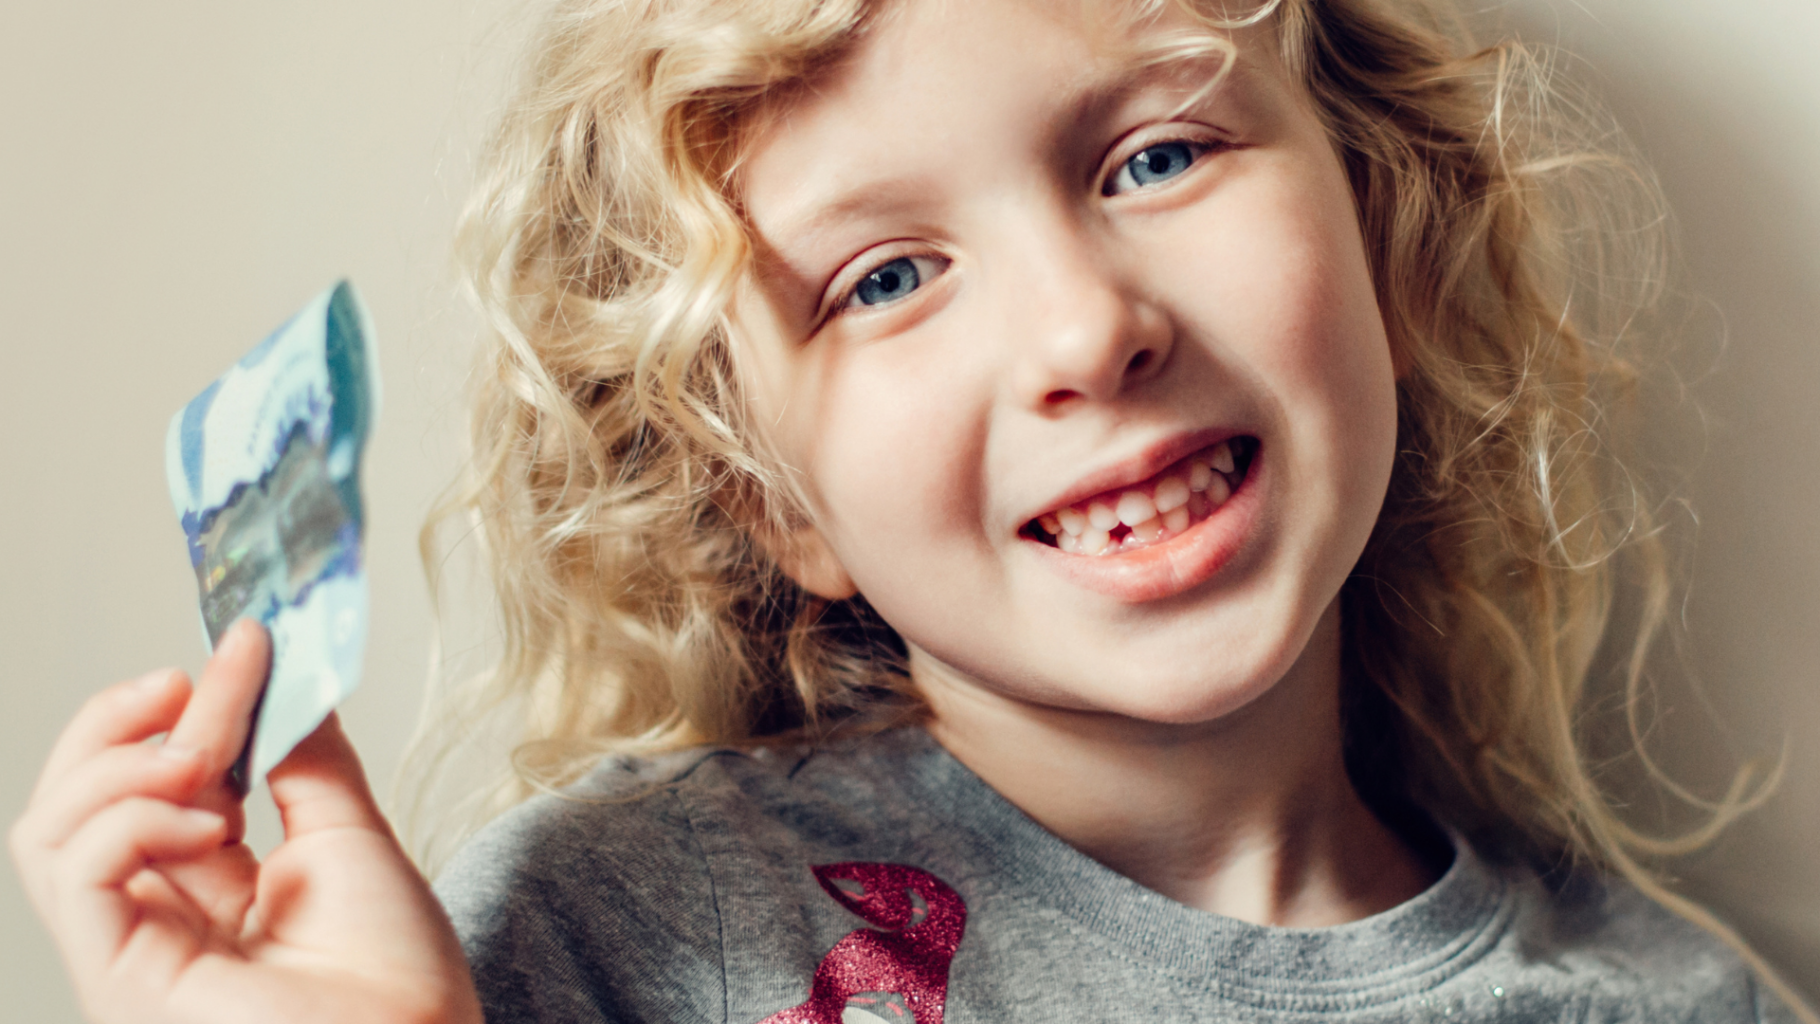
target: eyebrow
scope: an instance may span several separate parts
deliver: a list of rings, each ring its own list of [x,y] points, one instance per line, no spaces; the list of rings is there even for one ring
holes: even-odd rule
[[[1212,64],[1205,87],[1189,96],[1176,112],[1196,107],[1240,77],[1237,57],[1216,49],[1209,53],[1184,53],[1180,57],[1155,60],[1142,51],[1103,70],[1085,73],[1067,87],[1067,93],[1045,130],[1057,142],[1067,137],[1066,127],[1106,120],[1133,94],[1182,76],[1185,69]],[[826,196],[812,200],[776,219],[775,237],[764,239],[764,248],[779,256],[794,276],[798,260],[816,236],[860,216],[888,218],[900,210],[922,205],[912,193],[921,176],[885,174],[862,178]]]
[[[832,225],[846,223],[859,214],[888,216],[900,209],[921,205],[915,200],[904,195],[919,183],[920,175],[886,175],[863,178],[832,194],[831,198],[815,201],[805,206],[807,213],[799,212],[780,218],[779,223],[784,227],[783,238],[794,244],[820,233]]]
[[[839,191],[825,201],[817,200],[779,218],[771,235],[757,235],[754,239],[755,268],[761,277],[810,290],[818,289],[819,283],[809,280],[811,273],[807,266],[821,250],[816,241],[818,237],[860,216],[887,219],[901,211],[921,207],[921,200],[905,194],[920,183],[919,176],[909,175],[867,177]]]

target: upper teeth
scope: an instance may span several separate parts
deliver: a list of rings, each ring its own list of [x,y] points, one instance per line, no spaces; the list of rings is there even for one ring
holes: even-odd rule
[[[1150,489],[1132,488],[1113,496],[1094,497],[1084,508],[1068,506],[1039,517],[1038,525],[1069,553],[1098,554],[1128,546],[1146,544],[1186,530],[1194,521],[1207,515],[1230,497],[1232,485],[1226,475],[1236,472],[1236,463],[1230,444],[1224,442],[1188,461],[1184,467],[1158,479]],[[1109,535],[1122,524],[1130,530],[1120,542]]]
[[[1100,502],[1094,502],[1088,507],[1086,519],[1092,528],[1102,530],[1108,530],[1118,524],[1118,518],[1112,507]]]
[[[1213,471],[1208,464],[1198,461],[1190,464],[1188,486],[1191,491],[1198,492],[1205,491],[1210,484],[1213,476]]]
[[[1133,490],[1124,492],[1119,498],[1116,507],[1118,520],[1128,526],[1135,527],[1156,517],[1157,509],[1152,497],[1140,491]]]
[[[1191,492],[1190,486],[1179,477],[1173,475],[1164,478],[1157,484],[1154,497],[1155,507],[1159,513],[1167,513],[1188,503]]]

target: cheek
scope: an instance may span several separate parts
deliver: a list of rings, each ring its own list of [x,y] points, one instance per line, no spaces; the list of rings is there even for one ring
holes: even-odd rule
[[[1288,429],[1331,450],[1344,465],[1335,469],[1345,478],[1352,467],[1372,479],[1386,472],[1394,447],[1396,411],[1395,370],[1349,190],[1336,165],[1297,182],[1293,179],[1255,207],[1261,222],[1250,226],[1260,251],[1247,264],[1254,269],[1247,290],[1274,298],[1258,312],[1268,320],[1251,336],[1270,340],[1254,353],[1260,372],[1276,378]]]
[[[1343,232],[1321,247],[1309,249],[1303,287],[1291,293],[1296,297],[1290,336],[1297,342],[1282,347],[1278,366],[1283,375],[1314,400],[1308,401],[1309,428],[1325,431],[1336,445],[1348,451],[1348,460],[1387,464],[1395,440],[1396,392],[1394,365],[1370,275],[1355,236]]]
[[[1333,559],[1347,561],[1342,550],[1363,544],[1380,506],[1394,456],[1397,413],[1395,375],[1382,318],[1347,186],[1339,171],[1304,165],[1275,167],[1232,192],[1205,235],[1182,243],[1196,246],[1198,265],[1211,268],[1202,287],[1208,298],[1197,305],[1202,330],[1233,373],[1248,378],[1267,405],[1259,414],[1280,440],[1278,469],[1287,471],[1298,504],[1324,534],[1337,530]]]
[[[1309,380],[1318,380],[1328,395],[1334,421],[1328,425],[1347,460],[1358,468],[1369,493],[1353,497],[1370,497],[1374,510],[1381,501],[1395,453],[1397,422],[1396,369],[1373,282],[1356,229],[1340,232],[1327,251],[1332,286],[1311,304],[1327,343],[1312,347],[1313,361],[1300,367]]]
[[[859,349],[822,368],[818,420],[803,439],[808,456],[801,464],[822,504],[823,530],[863,591],[902,571],[904,558],[927,558],[977,537],[980,518],[980,429],[976,403],[967,402],[962,375],[940,351],[939,339],[907,337]]]

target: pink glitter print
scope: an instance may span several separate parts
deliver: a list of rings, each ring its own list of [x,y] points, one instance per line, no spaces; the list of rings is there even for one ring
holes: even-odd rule
[[[965,904],[950,887],[928,872],[904,865],[873,863],[839,863],[813,867],[817,880],[829,895],[874,927],[856,930],[839,940],[817,966],[808,1001],[768,1017],[758,1024],[865,1024],[883,1020],[895,1024],[942,1024],[950,963],[961,940],[966,916]]]

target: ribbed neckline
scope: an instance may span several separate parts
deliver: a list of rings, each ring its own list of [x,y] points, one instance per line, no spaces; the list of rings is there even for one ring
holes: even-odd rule
[[[825,751],[839,757],[878,761],[889,777],[877,781],[904,791],[904,807],[924,810],[903,824],[929,836],[932,847],[950,847],[961,841],[972,864],[1004,880],[1007,891],[1055,909],[1107,942],[1175,976],[1260,1005],[1293,1005],[1305,1010],[1369,1005],[1427,988],[1467,966],[1496,941],[1511,913],[1511,887],[1456,834],[1449,834],[1455,853],[1451,867],[1429,889],[1397,907],[1361,920],[1327,928],[1285,928],[1259,925],[1188,907],[1133,882],[1066,844],[1006,800],[920,728],[905,728]]]

